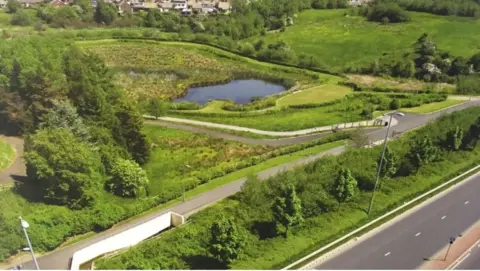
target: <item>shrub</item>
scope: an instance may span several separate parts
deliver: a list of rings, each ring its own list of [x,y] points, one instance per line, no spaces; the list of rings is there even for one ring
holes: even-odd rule
[[[115,194],[122,197],[138,198],[139,197],[146,196],[147,193],[148,179],[143,169],[135,162],[130,160],[122,159],[118,159],[113,165],[111,171],[110,170],[111,177],[106,183],[107,189],[111,191]]]

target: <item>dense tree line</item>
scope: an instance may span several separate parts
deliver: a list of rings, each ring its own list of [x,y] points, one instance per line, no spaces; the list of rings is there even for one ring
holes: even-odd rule
[[[0,114],[0,121],[3,132],[25,136],[25,157],[29,181],[26,185],[38,187],[39,195],[47,202],[64,205],[77,209],[87,206],[92,206],[99,197],[107,179],[111,179],[109,187],[115,194],[129,197],[143,195],[147,182],[139,175],[142,171],[138,164],[144,164],[149,158],[149,145],[141,130],[143,121],[141,116],[128,101],[121,90],[112,83],[112,75],[103,62],[94,56],[86,54],[67,42],[40,38],[31,38],[23,40],[8,41],[0,44],[0,50],[3,57],[1,61]],[[125,159],[132,159],[138,163],[130,162],[121,162]]]
[[[449,15],[453,15],[469,17],[476,17],[480,16],[480,1],[476,0],[433,0],[435,1],[427,0],[395,0],[401,7],[407,10],[412,11],[426,12],[435,14],[448,16]],[[389,1],[394,1],[392,0],[386,0]]]

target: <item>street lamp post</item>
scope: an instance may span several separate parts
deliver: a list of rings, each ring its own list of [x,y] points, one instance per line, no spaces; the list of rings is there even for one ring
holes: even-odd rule
[[[37,270],[40,270],[39,266],[34,253],[29,237],[26,229],[30,226],[29,225],[28,222],[24,220],[19,216],[20,223],[26,239],[27,240],[28,248],[32,256],[33,261]]]
[[[454,242],[455,242],[456,238],[454,237],[450,237],[449,244],[447,251],[444,257],[443,261],[445,261],[448,255],[450,249]]]
[[[182,190],[183,198],[183,202],[185,202],[185,183],[183,180],[182,185]],[[191,168],[191,166],[187,164],[185,165],[187,168]]]
[[[396,112],[394,112],[390,114],[390,118],[387,129],[384,141],[384,143],[381,157],[377,172],[376,179],[374,186],[373,192],[369,206],[367,214],[370,215],[372,208],[374,200],[375,193],[378,183],[380,177],[381,169],[383,164],[383,160],[385,153],[387,145],[388,138],[389,132],[391,126],[392,118],[393,120],[393,115],[398,115],[398,113]]]

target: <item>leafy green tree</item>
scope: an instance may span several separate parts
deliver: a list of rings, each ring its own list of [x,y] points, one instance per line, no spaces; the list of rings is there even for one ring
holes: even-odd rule
[[[247,42],[245,43],[243,43],[240,49],[241,54],[248,56],[253,56],[255,53],[255,49],[252,44],[251,44]]]
[[[382,163],[382,167],[380,171],[380,175],[382,178],[389,177],[393,176],[396,173],[397,169],[397,159],[396,154],[392,152],[388,146],[385,150],[385,152]],[[381,165],[380,164],[381,157],[377,160],[377,165]]]
[[[473,66],[474,71],[480,71],[480,52],[478,53],[477,53],[470,58],[469,63],[470,64]]]
[[[147,187],[149,182],[145,172],[136,162],[130,160],[122,159],[118,159],[113,165],[110,171],[111,176],[106,184],[107,188],[115,194],[122,197],[137,198],[142,197],[147,195]]]
[[[45,200],[50,203],[65,205],[73,209],[79,209],[93,204],[102,185],[102,174],[103,168],[99,156],[86,144],[82,142],[66,129],[60,128],[48,130],[39,130],[34,134],[28,136],[25,142],[25,156],[28,177],[33,184],[38,186]]]
[[[73,3],[73,4],[78,6],[82,9],[84,13],[89,13],[93,11],[92,8],[91,2],[88,0],[74,0]]]
[[[214,222],[210,227],[211,237],[209,244],[209,250],[213,257],[223,263],[227,265],[231,263],[240,256],[245,245],[245,240],[244,236],[238,228],[234,221],[232,219],[228,219],[222,216],[219,220]]]
[[[301,200],[297,197],[295,187],[293,184],[288,184],[285,191],[283,196],[276,197],[274,204],[272,206],[273,215],[276,223],[277,223],[277,233],[283,228],[284,235],[287,239],[290,227],[299,224],[303,223]]]
[[[150,155],[150,150],[149,143],[146,137],[142,132],[143,124],[143,118],[135,109],[132,105],[122,101],[118,106],[118,110],[115,115],[119,124],[113,128],[113,135],[117,142],[127,150],[135,161],[141,165],[145,164],[148,160]]]
[[[75,8],[75,6],[62,6],[64,7],[59,7],[54,10],[53,17],[51,22],[53,26],[60,27],[67,27],[73,25],[81,19]]]
[[[160,99],[158,98],[154,98],[147,100],[147,104],[145,106],[145,111],[149,114],[153,116],[157,119],[162,116],[166,115],[167,111],[168,113],[169,106],[168,102]]]
[[[77,113],[76,108],[71,105],[68,101],[55,101],[53,108],[49,110],[49,112],[42,116],[42,120],[39,126],[40,129],[49,129],[64,128],[83,141],[86,142],[89,140],[89,134],[87,126],[84,124],[83,120]]]
[[[106,66],[97,57],[85,54],[77,48],[73,48],[66,53],[64,60],[64,69],[68,85],[68,97],[79,113],[88,123],[92,122],[96,125],[110,129],[111,133],[117,144],[129,152],[132,158],[141,165],[147,162],[150,152],[148,142],[145,136],[142,132],[143,122],[143,118],[137,111],[127,100],[127,99],[113,83],[113,76]]]
[[[446,147],[451,150],[455,150],[453,151],[459,150],[462,144],[463,138],[464,138],[464,134],[463,129],[462,129],[458,126],[455,127],[455,128],[447,133],[446,143]]]
[[[156,16],[157,18],[156,12],[157,11],[153,9],[149,9],[145,18],[145,26],[148,27],[156,27],[157,25],[157,21]]]
[[[392,101],[390,103],[389,108],[392,110],[396,110],[400,108],[401,107],[401,103],[399,99],[392,99]]]
[[[473,150],[480,139],[480,116],[475,123],[471,125],[463,140],[461,141],[463,142],[462,149],[469,150]]]
[[[108,3],[106,3],[102,0],[98,0],[94,16],[95,21],[99,24],[104,24],[109,25],[113,23],[117,17],[117,11],[116,7],[112,4]]]
[[[425,136],[426,137],[416,139],[413,143],[407,155],[407,159],[409,159],[410,163],[417,169],[434,161],[438,158],[439,151],[437,147],[433,143],[429,137]]]
[[[25,26],[31,25],[33,20],[32,16],[28,13],[23,10],[24,9],[19,9],[18,11],[14,13],[12,17],[11,22],[12,25]]]
[[[451,67],[449,73],[452,76],[462,75],[466,75],[470,73],[470,65],[466,59],[462,57],[458,57],[452,62]]]
[[[8,13],[15,13],[19,10],[21,9],[21,5],[19,1],[17,0],[8,0],[6,5],[6,9]]]
[[[336,178],[333,185],[333,195],[339,203],[339,205],[343,203],[348,201],[355,196],[357,187],[357,182],[348,169],[341,169]]]

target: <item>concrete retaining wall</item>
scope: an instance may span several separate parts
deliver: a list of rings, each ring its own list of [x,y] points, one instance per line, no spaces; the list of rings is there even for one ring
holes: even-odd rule
[[[178,226],[186,222],[183,216],[172,212],[168,212],[160,216],[134,227],[114,235],[73,253],[70,270],[79,270],[81,265],[107,253],[126,248],[134,245],[172,226]]]

